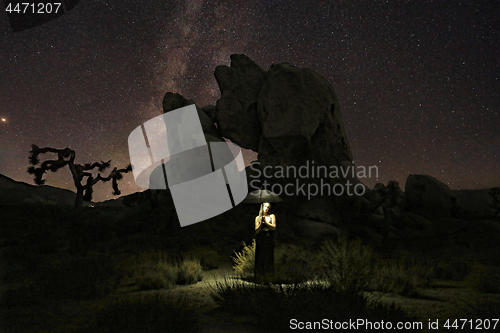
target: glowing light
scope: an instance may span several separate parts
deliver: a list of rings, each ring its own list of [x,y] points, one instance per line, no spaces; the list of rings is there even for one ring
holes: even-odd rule
[[[2,123],[3,122],[6,122],[7,121],[6,118],[1,118]]]

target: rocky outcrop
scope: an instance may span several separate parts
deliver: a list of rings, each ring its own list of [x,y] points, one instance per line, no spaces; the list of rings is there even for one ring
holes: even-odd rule
[[[261,164],[274,166],[303,165],[306,160],[315,161],[317,165],[334,166],[343,166],[352,165],[352,154],[347,139],[342,120],[339,103],[332,85],[322,76],[310,69],[300,69],[287,63],[277,65],[273,65],[266,74],[265,80],[258,97],[257,108],[259,120],[262,124],[262,132],[258,151]]]
[[[418,214],[432,221],[433,221],[446,217],[451,217],[453,213],[457,211],[457,196],[448,186],[435,178],[427,175],[410,175],[407,179],[405,187],[405,201],[404,205],[405,211]]]
[[[214,105],[207,105],[203,107],[202,108],[202,109],[209,118],[215,123],[219,120],[217,120],[216,111],[216,106]]]
[[[244,55],[231,55],[231,66],[217,66],[215,75],[221,91],[221,99],[217,102],[215,114],[211,118],[217,120],[217,125],[222,135],[241,147],[252,149],[258,153],[258,162],[261,170],[268,169],[265,179],[269,185],[278,185],[282,189],[287,185],[292,183],[294,188],[282,195],[292,200],[299,198],[303,200],[306,195],[298,189],[303,185],[315,184],[321,191],[317,195],[333,196],[339,194],[331,189],[336,184],[345,185],[347,181],[354,185],[359,183],[342,119],[339,103],[333,87],[324,77],[310,69],[300,69],[288,63],[274,65],[266,72]],[[309,175],[305,177],[294,175],[276,176],[286,168],[298,169],[303,166],[309,170]],[[327,168],[325,173],[312,176],[312,170],[322,166]],[[207,111],[213,113],[213,109],[207,106]],[[325,190],[330,186],[330,192]]]
[[[259,143],[261,127],[257,114],[257,98],[264,81],[265,73],[263,69],[245,55],[231,54],[231,62],[230,67],[226,66],[218,66],[215,70],[215,77],[221,91],[221,98],[217,101],[215,113],[214,117],[217,121],[217,125],[222,135],[243,148],[251,149],[257,152]]]
[[[490,193],[493,189],[478,189],[476,190],[455,190],[453,191],[457,197],[457,203],[459,207],[459,216],[464,219],[477,220],[483,219],[487,219],[491,218],[495,216],[496,210],[494,207],[494,201],[493,197]]]

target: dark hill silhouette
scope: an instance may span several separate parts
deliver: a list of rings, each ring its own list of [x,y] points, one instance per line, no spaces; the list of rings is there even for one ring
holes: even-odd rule
[[[55,187],[47,185],[38,186],[29,184],[28,183],[16,181],[4,175],[0,174],[0,201],[2,205],[25,204],[58,205],[74,205],[76,193],[70,190]]]

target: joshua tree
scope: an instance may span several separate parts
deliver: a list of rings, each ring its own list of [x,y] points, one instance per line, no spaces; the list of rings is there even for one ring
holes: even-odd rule
[[[489,194],[493,199],[493,204],[488,203],[489,206],[497,210],[493,217],[497,217],[500,211],[500,187],[498,187],[490,189]]]
[[[75,157],[75,151],[69,148],[61,149],[57,149],[49,147],[41,148],[33,144],[30,153],[29,160],[31,165],[27,171],[35,176],[34,180],[37,185],[43,185],[45,182],[43,176],[46,171],[50,171],[55,172],[61,168],[69,166],[77,191],[77,195],[75,201],[75,209],[80,209],[83,205],[83,201],[92,201],[93,185],[100,181],[106,182],[112,180],[112,186],[114,190],[113,194],[119,196],[120,192],[117,181],[123,178],[122,173],[127,173],[133,170],[130,164],[125,169],[118,169],[115,167],[107,177],[102,177],[99,172],[95,178],[89,171],[97,168],[100,173],[110,167],[111,160],[106,162],[102,161],[91,164],[89,163],[83,165],[74,163]],[[43,162],[39,167],[36,167],[40,162],[38,155],[51,152],[57,154],[58,160],[48,160]],[[85,185],[83,183],[84,177],[87,177]]]

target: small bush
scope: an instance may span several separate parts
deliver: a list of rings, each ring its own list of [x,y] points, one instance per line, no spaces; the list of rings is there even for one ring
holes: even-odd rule
[[[480,292],[487,293],[500,293],[500,269],[496,267],[492,266],[487,266],[477,263],[472,266],[472,271],[466,278],[466,283],[471,287],[475,289]]]
[[[247,245],[244,241],[242,244],[243,248],[241,252],[235,252],[235,257],[232,257],[234,264],[233,268],[235,272],[239,277],[244,278],[253,278],[254,274],[255,260],[255,253],[256,243],[254,238],[251,245]]]
[[[218,252],[212,249],[205,247],[195,247],[186,253],[183,257],[188,258],[193,257],[198,258],[204,270],[210,270],[215,269],[219,267],[221,261],[221,257]]]
[[[370,284],[370,288],[378,291],[395,293],[407,297],[418,297],[419,295],[418,288],[428,286],[428,280],[419,276],[423,273],[416,273],[420,270],[410,267],[404,267],[402,264],[385,261],[377,264],[373,278]]]
[[[266,295],[270,287],[265,285],[259,285],[248,283],[244,283],[240,280],[230,278],[226,276],[223,280],[223,282],[216,281],[214,286],[209,286],[212,290],[211,296],[218,305],[222,307],[225,311],[228,311],[232,314],[239,315],[251,314],[261,310],[262,304],[266,304],[271,309],[269,297],[274,295],[271,290],[268,296],[264,296],[264,299],[260,299],[262,295]],[[260,303],[260,300],[265,302],[267,303]]]
[[[203,270],[201,265],[198,259],[194,258],[186,258],[179,264],[176,283],[179,284],[194,284],[202,280],[203,274]]]
[[[374,268],[376,258],[371,248],[362,244],[361,240],[349,240],[344,237],[339,237],[337,241],[330,240],[324,241],[320,248],[320,257],[323,276],[334,286],[342,291],[351,291],[355,293],[359,292],[368,286],[373,278]]]
[[[126,333],[147,332],[194,332],[198,330],[199,326],[199,319],[194,308],[190,306],[186,298],[175,297],[170,294],[162,292],[154,292],[156,293],[126,298],[115,302],[111,304],[106,304],[104,308],[97,313],[96,318],[95,327],[89,330],[89,332],[122,332]]]
[[[133,279],[138,286],[143,290],[150,290],[154,289],[171,288],[175,283],[178,272],[177,265],[170,260],[168,254],[162,251],[158,251],[154,252],[141,252],[134,256],[130,256],[129,261],[133,268]]]
[[[296,283],[314,279],[322,274],[318,271],[318,260],[317,255],[314,254],[309,250],[301,246],[290,244],[282,244],[276,251],[275,258],[276,256],[276,273],[275,282],[288,283]]]
[[[135,283],[143,290],[161,289],[163,288],[167,289],[172,287],[175,283],[177,277],[178,271],[176,266],[168,263],[163,263],[159,262],[157,263],[152,263],[149,265],[145,265],[139,268],[136,272],[134,278]]]

